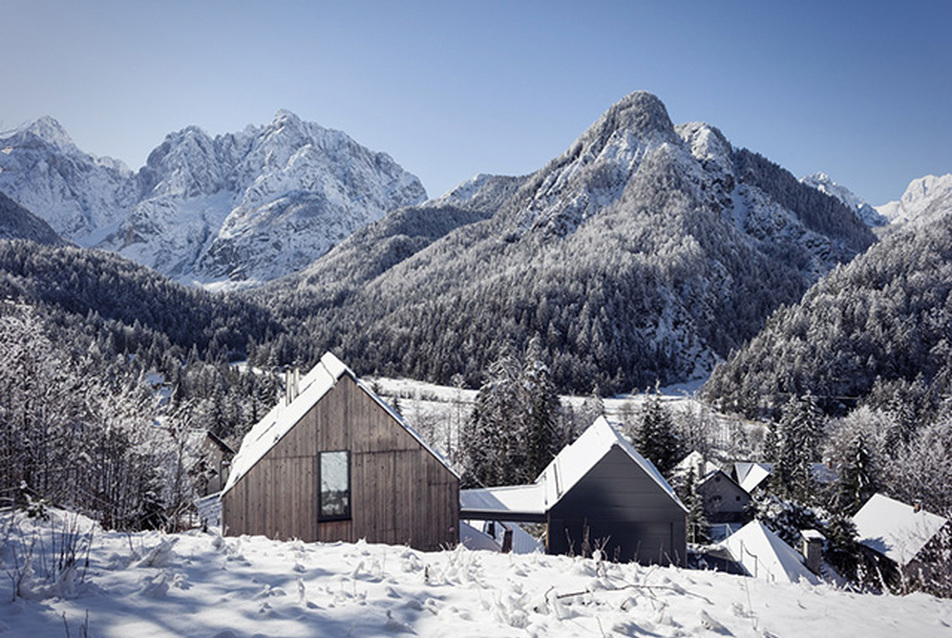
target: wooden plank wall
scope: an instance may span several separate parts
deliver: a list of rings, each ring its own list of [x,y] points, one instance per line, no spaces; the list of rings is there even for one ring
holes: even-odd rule
[[[368,542],[407,544],[415,548],[429,550],[453,546],[458,542],[459,480],[352,379],[345,375],[223,498],[223,518],[226,534],[260,534],[279,539],[297,538],[307,541],[355,541],[364,537]],[[318,470],[319,451],[349,450],[351,466],[351,520],[318,522],[319,475]]]

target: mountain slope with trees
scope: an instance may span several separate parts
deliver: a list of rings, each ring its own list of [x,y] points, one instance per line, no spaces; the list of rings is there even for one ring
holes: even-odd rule
[[[898,402],[919,411],[952,391],[952,333],[952,209],[948,209],[933,222],[905,226],[849,264],[836,269],[807,292],[800,303],[779,309],[768,321],[763,332],[714,371],[703,392],[726,408],[752,416],[773,410],[790,396],[812,393],[827,412],[841,412],[861,401]]]
[[[661,101],[648,93],[633,93],[614,105],[562,155],[537,172],[486,198],[481,220],[454,225],[445,235],[433,234],[402,253],[393,247],[407,245],[410,232],[385,230],[401,216],[431,221],[440,217],[440,206],[395,212],[377,228],[384,230],[362,245],[364,252],[335,250],[311,266],[306,274],[261,292],[294,329],[276,345],[281,354],[309,362],[331,348],[359,370],[445,382],[458,373],[474,387],[505,344],[520,352],[538,334],[551,362],[553,381],[559,389],[587,392],[596,384],[610,392],[704,376],[716,361],[761,330],[764,318],[777,306],[795,302],[820,275],[870,246],[876,239],[854,213],[834,199],[799,183],[791,174],[757,154],[732,147],[718,130],[702,123],[673,126]],[[343,295],[337,281],[349,281]],[[258,356],[271,356],[263,346]]]
[[[34,215],[1,192],[0,193],[0,239],[24,239],[43,244],[62,245],[66,243],[45,221]]]

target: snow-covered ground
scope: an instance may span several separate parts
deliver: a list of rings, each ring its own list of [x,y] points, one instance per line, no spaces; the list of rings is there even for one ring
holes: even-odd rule
[[[711,572],[604,563],[593,559],[533,555],[505,555],[459,548],[427,554],[404,547],[366,544],[278,542],[259,537],[222,538],[216,531],[175,534],[104,532],[86,520],[56,512],[51,526],[7,513],[0,516],[0,551],[5,578],[0,579],[0,634],[12,636],[90,636],[103,637],[190,636],[224,637],[265,636],[370,636],[402,634],[428,636],[858,636],[952,636],[952,602],[920,594],[901,597],[849,593],[827,585],[781,584]],[[76,568],[48,581],[52,546],[65,526],[93,532],[88,555],[80,539]],[[22,566],[31,542],[33,546],[32,566],[21,583],[22,596],[14,599],[15,560]]]

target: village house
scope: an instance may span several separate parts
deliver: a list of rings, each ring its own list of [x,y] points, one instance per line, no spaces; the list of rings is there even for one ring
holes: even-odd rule
[[[683,459],[675,468],[675,475],[680,481],[685,481],[685,473],[692,472],[694,476],[695,489],[701,502],[703,514],[710,527],[712,536],[717,539],[724,538],[751,520],[752,516],[750,511],[751,497],[733,478],[714,464],[705,460],[699,452],[694,451]]]
[[[285,398],[245,435],[222,494],[222,522],[225,535],[258,534],[277,539],[300,539],[304,541],[358,541],[405,544],[423,551],[455,546],[459,539],[459,478],[441,456],[431,448],[393,410],[336,357],[328,352],[306,376],[290,375]]]
[[[550,463],[533,484],[465,490],[461,493],[461,516],[465,519],[545,523],[545,550],[551,554],[586,555],[599,548],[607,559],[645,563],[684,564],[686,557],[686,509],[657,469],[631,446],[604,417],[599,417],[576,441],[562,450]]]
[[[213,433],[205,431],[199,431],[190,435],[187,446],[192,452],[193,461],[189,473],[192,478],[199,496],[204,497],[221,491],[227,481],[230,468],[231,461],[235,454],[234,450]]]
[[[947,595],[952,594],[952,523],[944,517],[928,512],[916,505],[909,505],[881,494],[874,494],[853,517],[858,541],[865,547],[895,564],[904,584],[923,586],[928,590]]]

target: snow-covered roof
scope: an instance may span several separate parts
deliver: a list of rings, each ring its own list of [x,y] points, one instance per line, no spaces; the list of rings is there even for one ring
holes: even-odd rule
[[[674,468],[674,473],[681,474],[692,471],[696,477],[703,477],[720,470],[718,466],[711,462],[706,460],[702,454],[695,450],[683,458]]]
[[[743,566],[750,576],[774,582],[798,582],[802,579],[813,584],[819,584],[819,578],[808,570],[803,562],[803,557],[759,521],[754,520],[721,542],[720,546],[726,548],[734,559]]]
[[[302,419],[307,412],[331,390],[342,377],[348,376],[386,411],[425,448],[453,472],[448,462],[434,450],[385,402],[357,378],[355,374],[332,353],[326,352],[321,359],[298,383],[298,395],[288,404],[283,399],[245,435],[240,448],[232,461],[228,482],[222,492],[227,492],[279,441]]]
[[[564,448],[543,471],[533,484],[464,490],[461,491],[461,507],[465,509],[533,514],[544,514],[578,483],[583,477],[615,447],[623,451],[683,509],[687,511],[671,487],[654,466],[632,447],[602,415],[572,443]]]
[[[759,486],[768,478],[773,467],[769,464],[748,462],[737,462],[734,466],[738,484],[746,491],[750,493]]]
[[[944,517],[922,510],[917,511],[911,506],[881,494],[874,494],[853,518],[859,542],[884,555],[899,565],[904,566],[914,559],[925,546],[949,521]]]
[[[469,510],[492,511],[504,511],[544,515],[546,511],[545,496],[545,486],[540,482],[527,485],[507,486],[485,488],[480,488],[461,490],[460,495],[461,508]]]
[[[565,447],[550,463],[537,480],[545,485],[545,495],[546,509],[552,507],[567,493],[600,461],[615,447],[623,451],[683,509],[687,510],[678,498],[672,488],[652,463],[643,457],[608,421],[604,416],[600,416],[571,444]]]

